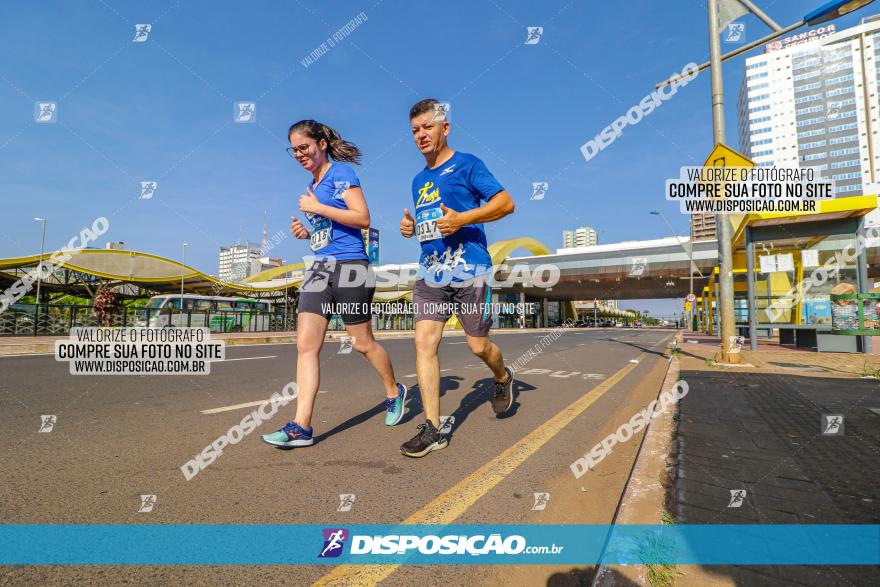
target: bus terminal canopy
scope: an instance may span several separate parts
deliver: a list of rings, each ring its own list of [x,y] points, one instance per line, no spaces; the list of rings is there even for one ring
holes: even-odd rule
[[[186,293],[220,296],[229,295],[266,298],[283,297],[286,291],[298,285],[299,279],[283,278],[244,284],[224,282],[178,262],[156,255],[134,251],[102,249],[71,250],[69,258],[53,268],[53,273],[42,280],[44,291],[92,297],[95,287],[102,285],[129,285],[154,294],[180,292],[181,282]],[[16,258],[0,259],[0,285],[4,290],[40,263],[40,255]],[[43,255],[43,264],[49,264],[52,252]]]

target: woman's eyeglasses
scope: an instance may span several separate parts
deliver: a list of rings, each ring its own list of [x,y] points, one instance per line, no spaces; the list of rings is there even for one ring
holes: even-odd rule
[[[304,155],[308,153],[310,149],[310,144],[302,144],[296,147],[289,147],[285,150],[290,154],[291,157],[296,158],[296,154],[300,154]]]

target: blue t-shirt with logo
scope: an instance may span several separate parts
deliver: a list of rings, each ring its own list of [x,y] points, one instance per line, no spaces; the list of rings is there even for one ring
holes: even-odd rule
[[[427,281],[441,284],[464,281],[487,272],[491,269],[491,258],[488,252],[486,236],[482,224],[464,226],[451,235],[443,237],[435,223],[444,214],[440,208],[441,203],[450,209],[461,212],[477,208],[504,189],[480,159],[470,154],[456,152],[448,161],[434,169],[425,168],[414,178],[412,187],[416,227],[415,234],[421,246],[419,277]]]
[[[337,260],[354,260],[367,259],[364,243],[360,229],[342,224],[316,214],[305,213],[311,225],[312,233],[310,244],[314,255],[322,257],[333,257]],[[351,187],[360,187],[360,182],[351,166],[344,163],[334,162],[317,185],[313,187],[309,185],[319,202],[326,205],[345,210],[349,209],[344,200],[344,191]]]

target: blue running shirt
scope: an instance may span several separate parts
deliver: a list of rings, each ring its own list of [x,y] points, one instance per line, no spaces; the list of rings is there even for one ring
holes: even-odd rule
[[[314,254],[323,257],[333,257],[337,260],[367,259],[363,238],[360,229],[342,224],[316,214],[305,213],[312,227],[311,248]],[[326,205],[342,209],[348,209],[343,197],[344,191],[350,187],[361,187],[359,180],[350,164],[334,162],[314,189],[309,185],[319,202]]]
[[[442,215],[441,203],[450,209],[461,212],[477,208],[504,189],[480,159],[470,154],[455,152],[448,161],[434,169],[425,168],[415,176],[412,185],[414,209],[413,216],[416,223],[415,234],[421,245],[419,277],[430,283],[441,284],[464,281],[487,272],[491,270],[491,258],[488,252],[486,236],[482,224],[464,226],[451,235],[444,238],[435,224]]]

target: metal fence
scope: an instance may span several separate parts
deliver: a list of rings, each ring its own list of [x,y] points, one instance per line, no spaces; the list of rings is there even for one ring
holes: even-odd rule
[[[268,312],[255,310],[245,311],[227,311],[169,310],[138,307],[122,308],[100,320],[92,306],[43,304],[39,306],[27,304],[15,304],[0,315],[0,336],[51,335],[66,335],[73,327],[93,327],[104,326],[127,327],[209,327],[212,332],[275,332],[296,330],[296,313],[294,308],[286,312],[283,307]]]
[[[28,336],[67,335],[73,327],[96,327],[100,326],[165,328],[172,327],[209,327],[212,332],[279,332],[296,330],[296,309],[279,307],[269,311],[212,311],[161,309],[138,307],[124,307],[101,320],[96,314],[93,306],[44,304],[38,306],[30,304],[15,304],[0,315],[0,336]],[[372,317],[373,330],[414,330],[413,314],[377,314]],[[345,330],[342,321],[338,316],[332,316],[328,326],[328,330],[337,331]]]

